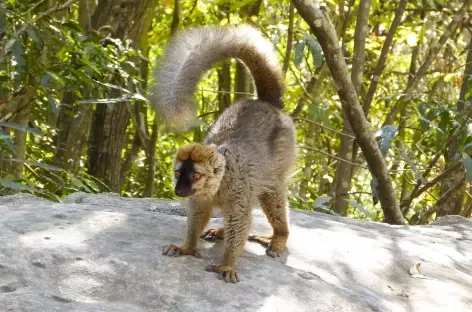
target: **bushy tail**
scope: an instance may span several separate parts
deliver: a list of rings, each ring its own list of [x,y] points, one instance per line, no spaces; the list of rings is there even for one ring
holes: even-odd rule
[[[254,79],[259,99],[268,102],[277,107],[282,108],[282,99],[284,88],[283,76],[270,42],[263,37],[255,28],[246,25],[235,27],[218,27],[206,26],[179,32],[171,39],[163,57],[154,70],[154,77],[155,81],[151,88],[150,100],[154,108],[160,111],[165,119],[172,124],[186,127],[196,119],[197,107],[194,98],[195,89],[203,74],[218,62],[231,58],[236,58],[243,62],[249,69]]]

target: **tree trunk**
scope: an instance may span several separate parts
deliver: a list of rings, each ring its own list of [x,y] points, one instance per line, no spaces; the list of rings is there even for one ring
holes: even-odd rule
[[[16,160],[11,163],[9,173],[19,180],[23,178],[23,169],[24,163],[26,159],[25,155],[26,153],[26,144],[27,134],[25,131],[19,130],[14,129],[13,132],[14,140],[13,140],[17,153],[14,157]],[[18,107],[18,111],[12,121],[18,125],[24,127],[28,126],[29,118],[31,107],[32,101],[36,95],[36,85],[32,84],[25,87],[24,94],[20,95],[21,99],[19,99]]]
[[[3,42],[4,37],[6,28],[6,18],[4,6],[5,6],[5,0],[0,3],[0,42]],[[7,110],[8,104],[8,100],[9,94],[8,89],[4,89],[0,88],[0,119],[4,116],[3,112]],[[9,152],[4,150],[0,149],[0,177],[2,177],[2,172],[7,172],[7,168],[9,167],[9,163],[6,159],[10,157]],[[6,59],[2,59],[4,60],[0,60],[0,70],[4,70],[7,68]],[[1,126],[0,130],[2,130]]]
[[[343,215],[347,215],[347,209],[349,204],[345,199],[349,198],[348,192],[350,191],[352,179],[352,167],[351,163],[353,159],[353,148],[354,142],[352,129],[344,113],[343,124],[343,133],[347,135],[341,136],[339,152],[339,157],[348,161],[339,161],[336,176],[336,182],[334,208],[335,211]],[[363,70],[365,59],[365,40],[367,35],[369,15],[371,0],[361,0],[358,11],[358,17],[356,25],[354,40],[354,55],[351,76],[351,80],[359,98],[363,75]]]
[[[241,62],[237,61],[235,66],[234,97],[234,101],[250,98],[250,94],[254,92],[251,75],[247,68]],[[240,13],[242,19],[249,23],[251,22],[251,17],[258,16],[260,11],[262,0],[258,0],[254,2],[256,3],[251,3],[242,7]]]
[[[146,162],[146,178],[145,185],[142,196],[145,197],[153,197],[155,189],[156,156],[156,152],[159,126],[159,120],[158,115],[154,111],[154,117],[151,129],[151,137],[147,143],[147,150],[148,150]],[[173,17],[171,27],[171,37],[176,33],[179,28],[181,17],[181,13],[180,0],[174,0],[174,6]],[[149,72],[148,70],[149,66],[147,61],[143,60],[141,63],[141,77],[143,81],[147,81]],[[146,40],[141,40],[141,47],[148,59],[149,56],[149,44],[146,36]],[[147,18],[152,20],[152,14],[148,14]],[[131,152],[137,153],[137,149],[129,151]],[[133,157],[132,153],[129,157]],[[133,149],[135,146],[133,142]]]
[[[370,126],[365,117],[362,107],[359,102],[356,91],[349,77],[349,73],[342,53],[339,45],[339,41],[333,26],[325,12],[321,10],[308,0],[294,0],[295,6],[318,40],[326,58],[326,62],[332,74],[343,109],[351,126],[355,125],[352,129],[354,133],[366,160],[373,179],[377,180],[379,199],[383,210],[385,222],[393,224],[404,224],[404,220],[400,210],[392,183],[388,173],[388,170],[378,145],[370,129]]]
[[[235,73],[234,94],[234,101],[239,100],[246,99],[250,97],[251,89],[251,78],[250,73],[244,64],[238,61],[236,63]]]
[[[456,215],[460,214],[463,207],[464,197],[466,186],[464,182],[463,185],[450,195],[448,200],[440,205],[438,205],[438,210],[437,217],[447,215]],[[470,94],[468,97],[467,94],[470,80],[472,76],[472,40],[467,47],[468,52],[467,53],[466,66],[464,70],[464,76],[459,98],[457,102],[457,111],[459,116],[465,111],[466,103],[470,103]],[[442,196],[462,179],[465,177],[465,169],[462,165],[461,168],[442,182],[440,189],[440,195]],[[462,157],[460,152],[458,151],[460,135],[453,139],[447,151],[446,160],[447,160],[446,169],[456,161]]]
[[[231,82],[230,61],[223,61],[221,67],[217,70],[218,76],[218,101],[219,115],[231,104]]]
[[[126,129],[130,120],[129,108],[127,107],[128,103],[117,103],[110,105],[97,105],[97,108],[93,115],[90,137],[89,156],[89,172],[104,183],[114,192],[120,192],[121,182],[120,171],[121,173],[121,155],[123,147],[126,141]],[[104,25],[111,25],[112,27],[114,36],[121,39],[131,39],[135,48],[139,47],[140,39],[143,32],[149,30],[150,19],[146,18],[149,10],[153,10],[154,1],[150,0],[144,0],[128,1],[100,0],[92,16],[92,29],[98,29]],[[113,89],[111,92],[112,97],[119,97],[119,91]],[[121,83],[116,81],[114,83]]]
[[[57,133],[55,141],[56,148],[55,157],[55,161],[57,165],[66,170],[70,170],[73,172],[80,170],[80,161],[84,151],[90,127],[92,108],[90,105],[79,105],[75,104],[76,98],[74,94],[69,90],[65,90],[58,111],[58,116],[56,122]],[[79,0],[79,14],[78,18],[80,26],[83,28],[85,32],[89,31],[91,27],[91,14],[95,5],[93,0]],[[92,90],[83,90],[83,94],[93,94]]]

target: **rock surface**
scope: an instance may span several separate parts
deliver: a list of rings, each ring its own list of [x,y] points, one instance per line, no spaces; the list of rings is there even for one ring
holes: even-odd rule
[[[241,282],[237,284],[227,284],[217,279],[216,274],[204,271],[205,264],[218,262],[223,242],[200,242],[205,258],[183,257],[172,258],[161,255],[161,248],[168,243],[181,243],[185,227],[185,205],[178,202],[149,199],[128,199],[109,194],[94,195],[78,193],[70,196],[62,203],[54,203],[26,194],[0,197],[0,311],[289,311],[472,311],[472,221],[459,217],[440,218],[434,225],[419,227],[397,226],[359,221],[317,213],[291,211],[291,235],[286,256],[276,259],[266,256],[262,246],[248,242],[237,267]],[[270,233],[268,223],[259,209],[254,211],[253,233]],[[417,263],[421,263],[417,277],[410,276],[410,269]],[[210,225],[222,225],[221,218],[213,218]]]

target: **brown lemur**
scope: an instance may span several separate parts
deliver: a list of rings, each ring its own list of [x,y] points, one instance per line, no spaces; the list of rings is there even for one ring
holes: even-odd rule
[[[251,208],[259,203],[273,229],[273,236],[252,235],[248,238],[267,246],[266,253],[273,257],[280,256],[285,249],[289,232],[287,198],[287,186],[297,154],[295,128],[292,119],[283,112],[283,98],[284,85],[282,73],[271,45],[256,29],[247,25],[235,27],[215,27],[205,26],[179,32],[171,39],[154,71],[155,80],[151,88],[150,99],[154,108],[158,110],[165,121],[180,129],[186,129],[195,122],[198,107],[194,99],[194,92],[203,74],[220,61],[232,58],[240,60],[251,72],[257,91],[258,99],[244,100],[234,103],[222,113],[210,130],[202,144],[195,143],[179,148],[176,154],[174,165],[175,194],[189,199],[186,235],[183,245],[179,246],[172,244],[164,247],[163,254],[170,256],[181,255],[192,255],[200,257],[197,247],[199,238],[224,238],[224,253],[218,265],[206,268],[215,272],[227,282],[239,282],[235,267],[236,263],[242,252],[251,227]],[[225,228],[204,230],[215,207],[221,208]]]

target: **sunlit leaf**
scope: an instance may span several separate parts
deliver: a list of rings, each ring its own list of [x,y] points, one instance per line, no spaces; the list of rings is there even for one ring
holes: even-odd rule
[[[406,38],[407,42],[407,44],[411,47],[413,47],[417,45],[417,37],[415,33],[409,33]]]
[[[448,83],[454,80],[456,76],[456,74],[454,73],[448,73],[450,74],[446,74],[444,77],[444,81]]]

